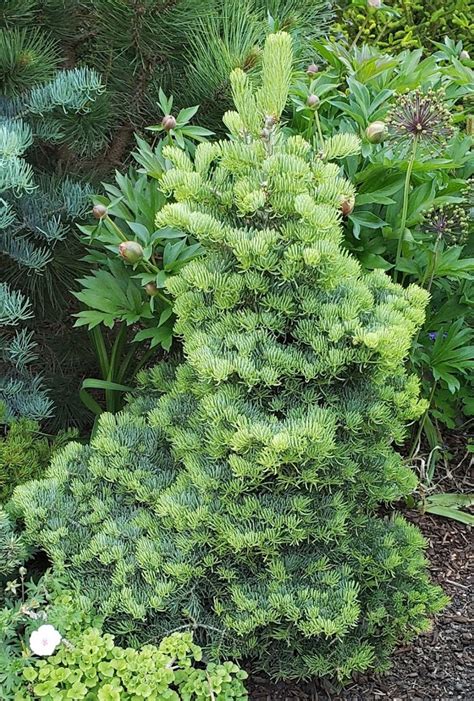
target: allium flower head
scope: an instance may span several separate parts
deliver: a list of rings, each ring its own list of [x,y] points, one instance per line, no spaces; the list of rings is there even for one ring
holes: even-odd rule
[[[451,205],[447,205],[431,210],[425,217],[423,227],[424,232],[432,235],[437,239],[443,239],[449,244],[456,244],[461,245],[466,242],[468,229],[468,218],[465,211],[461,206]]]
[[[386,121],[388,130],[388,135],[391,142],[404,152],[409,151],[415,143],[425,151],[434,152],[441,150],[454,132],[451,122],[451,116],[443,101],[444,94],[440,91],[431,90],[425,93],[417,89],[399,97],[389,113]]]

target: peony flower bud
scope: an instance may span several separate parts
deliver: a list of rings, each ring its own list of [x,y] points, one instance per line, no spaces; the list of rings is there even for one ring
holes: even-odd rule
[[[380,8],[382,4],[382,0],[367,0],[367,4],[369,8],[379,9]]]
[[[142,246],[138,243],[134,241],[124,241],[119,246],[119,254],[127,263],[134,264],[140,261],[143,257],[144,252]]]
[[[107,216],[108,212],[107,208],[104,205],[98,204],[94,206],[92,211],[93,215],[96,219],[100,220]]]
[[[177,123],[175,117],[171,115],[167,115],[163,117],[161,124],[165,130],[169,132],[171,130],[175,128]]]
[[[316,75],[319,71],[319,68],[317,64],[313,63],[312,63],[307,67],[306,71],[307,75],[312,76]]]
[[[386,124],[382,121],[375,121],[368,125],[366,130],[366,134],[367,138],[370,143],[380,143],[383,139],[385,135],[386,131]]]
[[[145,285],[145,290],[147,294],[151,297],[155,297],[158,293],[158,289],[155,283],[152,282]]]
[[[343,216],[346,217],[350,215],[353,212],[355,204],[355,201],[353,197],[348,197],[350,198],[345,198],[342,200],[340,208]]]
[[[468,60],[470,59],[470,55],[468,51],[466,50],[462,50],[460,53],[459,57],[461,61]]]
[[[307,106],[311,108],[314,108],[318,106],[320,102],[320,100],[318,96],[314,94],[310,94],[307,99],[306,102]]]

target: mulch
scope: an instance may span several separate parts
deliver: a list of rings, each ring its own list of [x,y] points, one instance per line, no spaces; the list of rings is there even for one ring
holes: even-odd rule
[[[430,632],[420,636],[410,645],[399,648],[395,653],[391,670],[385,676],[373,675],[360,676],[340,691],[317,681],[311,684],[274,683],[259,677],[252,677],[249,685],[251,701],[474,701],[474,621],[473,594],[474,590],[472,533],[469,527],[456,521],[405,510],[405,517],[420,527],[428,543],[427,555],[429,559],[432,578],[438,582],[451,599],[451,604],[436,618]],[[440,491],[469,491],[469,470],[464,447],[466,442],[453,437],[449,464],[439,468],[436,488]]]

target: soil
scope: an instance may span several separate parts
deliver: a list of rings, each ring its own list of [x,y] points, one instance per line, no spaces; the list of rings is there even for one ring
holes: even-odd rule
[[[427,552],[432,578],[438,582],[451,599],[450,605],[437,617],[430,632],[419,637],[410,645],[398,649],[393,658],[393,666],[385,676],[373,675],[360,676],[339,692],[319,682],[301,685],[280,683],[274,684],[265,679],[253,676],[250,681],[250,701],[474,701],[474,613],[472,593],[474,589],[472,534],[470,527],[453,520],[404,510],[405,517],[420,527],[428,543]],[[448,462],[438,466],[436,491],[472,491],[472,481],[469,475],[469,457],[465,452],[465,442],[452,437]]]

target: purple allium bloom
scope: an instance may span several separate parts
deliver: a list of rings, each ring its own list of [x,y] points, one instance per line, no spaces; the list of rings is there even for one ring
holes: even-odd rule
[[[448,244],[463,244],[467,241],[468,225],[468,217],[463,207],[455,205],[446,205],[432,210],[425,215],[422,228],[425,233],[431,234],[437,239],[443,238]]]
[[[426,150],[435,152],[445,145],[454,132],[451,122],[451,116],[449,111],[443,103],[444,93],[440,91],[429,90],[425,93],[418,89],[398,97],[387,118],[387,122],[389,139],[403,151],[407,153],[415,143]]]

